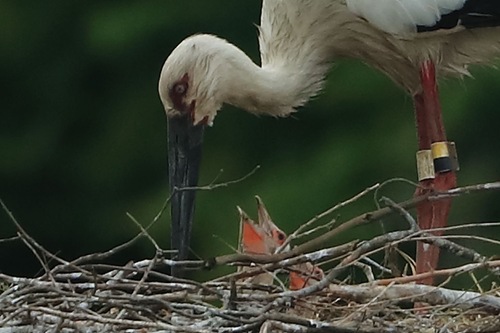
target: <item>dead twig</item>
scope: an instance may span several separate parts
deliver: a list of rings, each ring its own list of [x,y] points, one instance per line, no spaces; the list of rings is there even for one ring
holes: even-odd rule
[[[284,243],[280,247],[276,252],[280,252],[295,239],[296,239],[299,234],[308,228],[319,220],[348,205],[358,200],[370,192],[376,190],[379,186],[379,184],[376,184],[367,188],[353,197],[338,204],[317,215],[308,221],[303,224],[292,233],[288,237]]]
[[[174,190],[174,194],[175,192],[188,191],[209,191],[223,187],[227,187],[231,185],[237,184],[244,181],[253,175],[260,169],[260,165],[255,166],[250,172],[243,176],[235,180],[219,183],[215,183],[215,180],[209,184],[204,186],[186,187],[179,188],[175,187]],[[219,177],[218,175],[216,179]]]
[[[498,332],[500,328],[500,295],[497,283],[487,289],[479,275],[479,269],[487,269],[495,273],[500,267],[500,261],[486,258],[476,251],[456,244],[448,239],[458,236],[436,237],[426,230],[420,230],[408,210],[424,200],[437,200],[463,194],[500,188],[500,182],[466,187],[443,193],[432,193],[400,203],[382,198],[388,206],[355,217],[311,240],[300,244],[290,251],[267,256],[229,254],[206,260],[175,261],[164,258],[165,252],[148,233],[149,226],[143,227],[133,216],[128,215],[141,231],[127,242],[102,253],[86,255],[70,262],[54,257],[19,228],[19,238],[38,255],[47,274],[36,278],[22,278],[0,273],[0,332],[72,332],[85,330],[123,332],[133,331],[178,332],[253,332],[259,330],[264,333],[273,331],[306,332],[370,332],[385,333],[401,331],[426,332],[437,327],[447,332],[467,332],[471,329],[484,332]],[[345,269],[354,265],[367,269],[366,262],[388,274],[388,270],[367,256],[382,251],[388,246],[422,239],[437,244],[466,259],[468,263],[460,266],[423,273],[452,279],[461,274],[470,274],[477,292],[419,285],[412,283],[425,277],[421,275],[375,279],[370,269],[366,270],[367,283],[353,284],[352,277],[345,280],[353,285],[334,283]],[[408,230],[385,233],[364,241],[355,240],[334,247],[322,248],[327,240],[349,230],[380,219],[394,213],[400,214],[409,225]],[[179,266],[195,269],[213,268],[219,265],[248,265],[256,267],[242,273],[232,273],[212,281],[202,282],[172,277],[162,272],[172,266]],[[321,265],[326,272],[325,278],[300,290],[287,290],[287,270],[298,272],[297,266],[306,262]],[[107,259],[141,238],[147,239],[157,251],[153,257],[119,266],[106,263]],[[258,285],[238,280],[267,271],[281,280],[276,285]],[[308,226],[342,206],[352,202],[365,193],[379,187],[375,186],[313,218]],[[406,307],[409,302],[421,302],[429,304],[427,316]],[[328,222],[306,232],[329,229]],[[449,230],[472,227],[476,224],[443,228]],[[217,188],[216,180],[202,189]],[[482,227],[495,226],[499,223],[481,223]],[[330,271],[324,267],[334,264]],[[56,261],[52,269],[50,260]],[[151,223],[158,221],[158,214]],[[483,241],[495,242],[484,237]],[[297,231],[295,241],[301,233]],[[10,213],[2,203],[5,212]]]
[[[387,279],[378,280],[374,281],[375,284],[380,285],[386,285],[394,283],[402,284],[407,283],[418,281],[430,277],[448,277],[469,272],[482,268],[496,268],[500,267],[500,260],[494,260],[490,261],[486,261],[481,263],[471,263],[461,266],[453,268],[437,270],[432,271],[413,275],[410,276],[398,277]]]

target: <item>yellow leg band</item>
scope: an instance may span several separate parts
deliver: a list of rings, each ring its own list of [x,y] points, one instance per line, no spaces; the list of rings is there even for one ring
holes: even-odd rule
[[[431,149],[427,150],[422,150],[417,152],[417,168],[418,180],[420,181],[428,179],[434,179],[437,173],[444,173],[452,171],[458,171],[459,167],[455,144],[454,142],[435,142],[431,144]]]
[[[436,142],[431,144],[432,159],[436,159],[450,156],[447,142]]]

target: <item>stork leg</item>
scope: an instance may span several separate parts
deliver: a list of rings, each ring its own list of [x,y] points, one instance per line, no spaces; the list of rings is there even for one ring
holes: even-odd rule
[[[429,60],[424,62],[421,67],[420,74],[422,86],[422,92],[415,95],[414,98],[418,138],[418,142],[419,150],[431,150],[431,143],[440,142],[446,142],[447,140],[443,122],[436,81],[436,76],[434,63]],[[417,214],[418,224],[421,229],[441,228],[447,225],[447,220],[451,205],[451,200],[440,200],[435,202],[425,201],[417,206]],[[415,191],[415,196],[423,195],[431,191],[441,191],[456,187],[456,176],[454,170],[450,170],[445,172],[436,172],[434,179],[425,179],[420,181],[421,186]],[[418,241],[416,255],[416,268],[417,274],[434,270],[437,266],[439,258],[439,248],[435,246]],[[420,281],[420,283],[431,285],[434,279],[431,277]],[[441,236],[442,232],[437,231],[432,233]]]

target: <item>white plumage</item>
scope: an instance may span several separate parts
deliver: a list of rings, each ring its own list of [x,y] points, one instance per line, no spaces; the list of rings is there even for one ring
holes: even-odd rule
[[[437,23],[441,16],[464,5],[464,0],[346,0],[263,0],[259,39],[262,67],[257,66],[240,50],[223,39],[209,35],[195,35],[184,40],[171,54],[165,63],[160,77],[159,92],[168,115],[178,114],[170,100],[169,93],[175,83],[188,73],[190,86],[184,97],[187,104],[196,101],[193,116],[195,125],[203,121],[211,124],[217,112],[225,102],[255,113],[261,113],[276,116],[287,116],[320,90],[331,62],[340,57],[356,58],[384,72],[411,94],[418,93],[421,89],[418,72],[422,61],[430,60],[436,63],[438,74],[468,75],[467,67],[471,64],[485,62],[500,53],[500,28],[494,27],[468,30],[460,27],[416,34],[417,25],[431,25]]]
[[[400,0],[396,1],[392,0],[378,0],[375,2],[372,0],[346,0],[348,8],[354,13],[364,18],[376,27],[388,33],[399,35],[408,35],[417,31],[417,26],[433,26],[440,20],[443,15],[462,8],[466,0]]]

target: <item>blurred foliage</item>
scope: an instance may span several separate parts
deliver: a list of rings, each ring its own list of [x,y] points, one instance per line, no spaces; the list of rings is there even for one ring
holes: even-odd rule
[[[105,250],[130,238],[139,231],[124,213],[129,212],[145,225],[156,215],[167,195],[165,118],[157,93],[157,81],[162,64],[171,50],[186,36],[199,32],[218,34],[233,42],[258,61],[257,31],[253,24],[259,22],[260,1],[204,0],[176,1],[23,1],[5,0],[0,3],[0,62],[2,99],[0,129],[0,196],[31,235],[50,250],[68,259],[87,253]],[[232,251],[236,244],[238,228],[237,204],[256,217],[255,194],[262,196],[275,221],[286,231],[291,231],[316,214],[374,184],[396,176],[415,180],[416,141],[411,99],[383,75],[354,60],[339,60],[331,71],[324,93],[288,119],[259,118],[226,106],[206,134],[201,184],[207,184],[220,174],[218,182],[240,178],[259,164],[262,168],[248,180],[230,187],[199,193],[192,251],[203,258]],[[499,107],[500,72],[484,68],[474,68],[475,79],[447,80],[441,83],[442,100],[449,137],[457,141],[462,169],[458,182],[463,185],[498,180],[500,164]],[[452,224],[500,220],[499,192],[456,198],[450,220]],[[13,274],[34,275],[40,267],[24,245],[19,242],[0,245],[0,271]],[[340,222],[375,207],[373,198],[368,197],[338,212]],[[117,261],[143,258],[153,254],[153,249],[146,241],[121,254]],[[393,184],[382,192],[397,201],[409,198],[414,189],[406,184]],[[166,213],[151,232],[163,247],[168,247],[169,221]],[[378,225],[358,229],[333,242],[369,237],[380,230]],[[464,244],[478,247],[487,255],[500,254],[499,246],[463,239]],[[2,211],[0,215],[0,238],[14,235],[16,230]],[[464,235],[476,234],[499,238],[499,228],[459,230]],[[445,254],[442,263],[457,263],[454,258]],[[393,228],[401,226],[402,220],[391,219]]]

